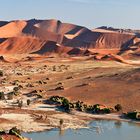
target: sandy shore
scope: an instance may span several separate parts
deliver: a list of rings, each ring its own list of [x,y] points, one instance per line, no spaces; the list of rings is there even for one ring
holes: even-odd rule
[[[140,124],[140,121],[136,121],[131,119],[127,119],[122,116],[124,115],[116,114],[117,113],[113,114],[115,113],[109,114],[90,114],[82,112],[75,111],[72,113],[79,116],[88,117],[86,118],[91,118],[92,120],[96,119],[107,120],[114,120],[127,122],[136,123]]]
[[[50,113],[46,108],[46,111],[41,112],[40,110],[39,115],[36,111],[32,112],[34,110],[28,110],[28,112],[25,108],[25,110],[22,111],[22,110],[18,112],[19,111],[9,111],[11,112],[5,111],[0,115],[1,127],[2,130],[8,130],[13,127],[15,126],[17,127],[24,132],[37,132],[41,131],[50,130],[54,128],[60,128],[60,120],[62,119],[64,122],[61,128],[65,130],[66,129],[73,129],[88,128],[88,123],[97,119],[114,120],[130,122],[139,123],[138,121],[134,121],[122,118],[119,114],[107,114],[99,115],[91,114],[75,111],[72,112],[72,114],[69,114],[57,111],[53,111]]]
[[[10,113],[6,112],[8,113],[2,113],[4,114],[0,115],[1,127],[2,130],[8,130],[15,126],[24,132],[37,132],[42,131],[49,130],[53,128],[60,128],[60,120],[63,119],[64,121],[62,128],[63,129],[72,129],[87,128],[87,125],[89,121],[85,120],[81,117],[76,115],[72,115],[64,113],[57,112],[49,114],[46,111],[45,115],[44,112],[39,114],[35,113],[33,114],[25,113],[26,112],[20,113],[16,113],[12,112]]]
[[[26,62],[21,65],[17,64],[3,64],[2,69],[6,75],[0,79],[3,83],[0,87],[0,91],[6,94],[13,91],[13,88],[17,86],[16,83],[22,87],[19,91],[19,95],[14,97],[12,100],[0,100],[0,117],[1,129],[8,130],[12,127],[16,126],[24,132],[35,132],[47,130],[60,127],[60,121],[62,118],[64,122],[62,128],[63,129],[72,129],[87,128],[89,122],[95,119],[106,119],[111,120],[132,121],[121,118],[118,114],[100,115],[89,114],[75,111],[69,114],[63,112],[59,112],[55,106],[45,104],[44,101],[50,97],[58,95],[66,98],[73,102],[78,100],[82,101],[87,104],[94,104],[99,103],[111,107],[119,103],[123,106],[123,111],[127,112],[130,110],[139,109],[140,107],[138,98],[139,96],[139,71],[136,67],[124,64],[117,63],[112,61],[98,62],[100,61],[85,61],[78,61],[71,63],[59,63],[55,62],[47,63]],[[23,100],[23,105],[22,109],[19,109],[17,101]],[[28,99],[32,100],[30,106],[27,106],[27,101]],[[55,90],[60,87],[60,83],[64,88],[64,90]],[[130,83],[134,80],[134,84]],[[134,93],[136,94],[129,94]],[[41,96],[42,98],[38,97]]]

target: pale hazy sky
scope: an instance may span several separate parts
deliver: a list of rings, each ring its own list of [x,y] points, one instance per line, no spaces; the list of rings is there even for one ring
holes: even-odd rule
[[[58,19],[64,22],[68,22],[93,28],[101,26],[111,26],[116,27],[127,28],[140,29],[140,0],[0,0],[0,20],[5,20],[26,19],[30,19],[34,18],[39,19]]]

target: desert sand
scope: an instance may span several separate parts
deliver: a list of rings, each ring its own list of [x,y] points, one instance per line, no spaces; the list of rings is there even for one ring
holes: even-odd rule
[[[50,129],[54,127],[58,127],[60,119],[64,119],[66,123],[64,128],[71,128],[76,129],[81,127],[85,127],[88,122],[87,120],[91,120],[91,116],[83,117],[82,115],[74,114],[72,116],[69,114],[65,114],[56,110],[55,106],[49,106],[43,103],[43,100],[47,99],[52,96],[55,95],[63,96],[67,98],[72,101],[76,101],[79,100],[92,105],[97,103],[106,105],[111,107],[116,105],[118,103],[122,105],[124,112],[140,109],[139,100],[139,65],[133,65],[125,64],[120,62],[112,61],[104,61],[88,60],[79,57],[73,58],[58,58],[53,57],[53,58],[31,56],[29,57],[34,59],[25,59],[28,55],[17,55],[13,56],[7,55],[2,58],[5,59],[9,62],[1,61],[1,69],[4,73],[4,76],[0,78],[1,84],[0,91],[7,93],[13,91],[13,88],[17,86],[13,82],[18,81],[17,83],[23,87],[20,91],[20,95],[16,97],[16,95],[13,100],[6,101],[0,101],[1,109],[1,119],[6,119],[5,122],[3,120],[3,129],[8,129],[13,126],[18,126],[22,130],[26,132],[36,131],[40,131]],[[16,103],[17,100],[22,100],[24,104],[22,108],[23,109],[19,109]],[[102,118],[111,119],[113,116],[108,117],[104,116],[93,116],[93,118]],[[35,121],[35,119],[39,118],[43,114],[44,119],[46,114],[47,118],[40,121]],[[25,104],[27,99],[31,99],[32,103],[29,107]],[[60,86],[60,84],[65,88],[62,90],[56,90],[56,88]],[[38,98],[38,95],[42,95],[42,99]],[[117,115],[113,119],[117,119],[120,117]],[[7,125],[7,120],[8,122],[9,125]],[[28,125],[30,123],[33,125]]]
[[[140,110],[139,98],[140,98],[139,90],[140,82],[140,38],[137,31],[102,27],[92,30],[85,27],[68,23],[63,23],[58,20],[39,20],[33,19],[31,20],[19,20],[6,22],[4,21],[0,21],[0,68],[1,72],[0,79],[0,92],[4,92],[4,96],[8,96],[9,92],[13,92],[15,87],[21,87],[18,91],[18,95],[14,95],[13,99],[0,100],[0,117],[1,129],[8,130],[15,126],[24,132],[34,132],[48,130],[55,128],[60,128],[60,120],[64,121],[62,129],[71,129],[88,128],[89,121],[96,119],[111,119],[123,121],[132,121],[130,120],[122,119],[120,114],[99,115],[83,113],[77,111],[73,111],[70,113],[63,112],[54,105],[49,105],[44,102],[52,96],[62,96],[73,102],[80,100],[88,105],[101,104],[109,107],[113,107],[117,104],[121,104],[124,113],[129,111]],[[27,107],[27,100],[31,100],[31,104]],[[19,101],[23,101],[22,107],[19,107]]]

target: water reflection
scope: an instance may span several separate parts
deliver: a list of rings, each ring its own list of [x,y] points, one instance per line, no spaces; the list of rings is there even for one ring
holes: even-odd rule
[[[59,135],[60,137],[65,135],[65,130],[63,129],[59,129]]]
[[[114,125],[117,129],[121,128],[122,124],[122,122],[120,121],[116,121],[115,120]]]

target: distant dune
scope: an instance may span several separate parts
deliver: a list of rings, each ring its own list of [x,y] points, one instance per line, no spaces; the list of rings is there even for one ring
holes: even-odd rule
[[[0,27],[0,38],[5,38],[14,37],[18,36],[22,34],[22,30],[24,29],[27,24],[25,21],[15,21],[13,22],[7,23],[7,24]]]
[[[0,21],[0,54],[24,54],[36,53],[41,55],[55,53],[71,55],[95,55],[95,53],[100,54],[100,53],[106,55],[110,54],[110,50],[115,54],[121,55],[127,58],[135,56],[135,58],[138,58],[140,54],[140,39],[138,33],[138,31],[118,29],[103,27],[105,26],[95,29],[91,30],[85,27],[67,23],[62,23],[61,21],[53,19],[51,20],[39,20],[33,19],[27,21],[23,20],[7,22],[8,21]],[[119,51],[113,51],[117,49]]]

